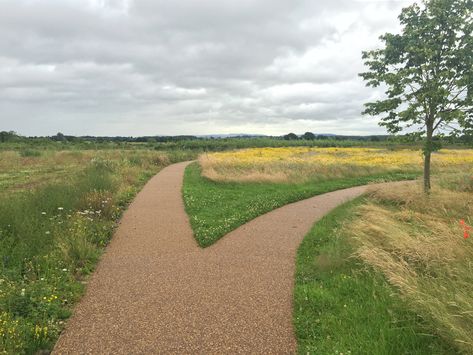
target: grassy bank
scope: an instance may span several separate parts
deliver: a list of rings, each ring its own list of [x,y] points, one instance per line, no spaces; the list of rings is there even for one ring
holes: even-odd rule
[[[356,208],[366,202],[361,199],[341,206],[316,223],[299,248],[297,256],[297,267],[294,294],[294,323],[300,354],[429,354],[452,354],[456,353],[450,345],[436,336],[434,325],[424,320],[411,310],[403,300],[395,294],[396,290],[391,286],[377,269],[366,266],[360,259],[351,257],[356,250],[352,240],[347,236],[346,229],[352,230],[351,226],[356,216]]]
[[[215,182],[201,176],[201,168],[195,163],[188,166],[185,173],[183,193],[186,210],[189,216],[195,236],[200,246],[205,247],[210,245],[227,233],[254,218],[283,205],[319,194],[358,185],[363,185],[370,182],[412,179],[416,177],[416,173],[387,173],[351,178],[341,178],[329,180],[296,184],[272,183],[221,183]]]
[[[380,271],[395,288],[411,309],[435,328],[437,334],[463,353],[473,354],[473,264],[473,240],[468,237],[469,232],[464,230],[463,224],[471,226],[473,222],[473,180],[469,172],[457,172],[457,174],[439,178],[430,196],[424,196],[417,187],[408,187],[395,191],[384,189],[370,195],[367,203],[357,209],[357,220],[352,224],[348,234],[356,246],[356,256],[366,264]]]
[[[54,162],[65,161],[62,175],[45,176],[39,173],[30,180],[23,179],[28,188],[19,188],[8,185],[2,193],[0,206],[0,353],[16,354],[37,352],[51,349],[71,311],[72,307],[82,294],[86,277],[93,269],[104,247],[109,241],[117,220],[130,201],[149,178],[163,167],[175,161],[193,158],[188,154],[184,155],[179,152],[166,154],[151,151],[129,152],[81,152],[72,156],[41,151],[39,155],[20,156],[9,153],[11,158],[8,162],[4,160],[0,163],[10,168],[6,171],[14,175],[25,168],[25,159],[33,160],[26,167],[39,172],[54,166]],[[41,184],[30,184],[38,176],[44,177]]]
[[[298,251],[294,303],[294,319],[300,353],[344,353],[403,354],[443,354],[456,353],[473,354],[473,302],[471,296],[473,292],[473,246],[470,231],[463,229],[473,223],[473,182],[470,171],[457,171],[436,176],[432,193],[428,196],[424,195],[420,186],[408,185],[395,189],[383,188],[372,192],[362,199],[340,207],[317,223],[305,238]]]

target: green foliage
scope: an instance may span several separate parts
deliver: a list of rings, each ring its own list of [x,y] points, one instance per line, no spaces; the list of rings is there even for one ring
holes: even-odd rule
[[[271,147],[287,147],[296,146],[319,147],[347,147],[362,146],[397,145],[400,143],[404,144],[406,142],[392,141],[390,137],[383,137],[382,142],[378,143],[372,143],[368,137],[329,137],[321,136],[313,140],[299,139],[295,134],[293,139],[269,138],[270,137],[254,138],[236,138],[214,139],[200,139],[171,142],[159,143],[155,145],[155,149],[162,150],[171,150],[175,149],[182,150],[191,150],[199,152],[212,151],[219,151],[250,148]]]
[[[284,140],[297,140],[299,137],[294,133],[290,133],[288,134],[287,134],[283,136]]]
[[[397,133],[406,126],[421,125],[424,131],[428,125],[434,129],[443,128],[455,121],[460,129],[471,128],[473,116],[473,39],[473,4],[471,0],[430,0],[425,2],[423,7],[415,4],[404,9],[399,17],[400,22],[403,27],[401,35],[388,33],[380,37],[386,48],[363,52],[363,58],[370,71],[361,74],[369,86],[376,87],[382,84],[387,86],[386,99],[366,104],[365,114],[377,115],[387,113],[380,123],[393,133]]]
[[[385,126],[390,133],[397,133],[409,127],[417,128],[425,139],[424,149],[425,161],[424,174],[426,191],[430,189],[430,153],[439,148],[439,144],[432,139],[436,131],[442,135],[448,132],[455,135],[471,134],[473,128],[473,0],[425,0],[422,6],[415,4],[403,9],[399,17],[402,28],[401,34],[387,33],[380,37],[385,48],[363,52],[363,58],[370,71],[359,74],[370,87],[386,86],[387,98],[366,104],[365,114],[376,116],[386,114],[381,120],[380,125]]]
[[[263,183],[217,183],[202,177],[199,165],[195,163],[188,166],[185,172],[183,194],[186,210],[190,218],[195,237],[200,246],[207,247],[232,230],[262,214],[289,203],[304,199],[319,194],[358,185],[363,185],[373,181],[386,180],[401,180],[414,178],[417,174],[391,173],[354,178],[348,178],[299,184]]]
[[[41,151],[33,149],[23,149],[19,151],[20,155],[20,156],[25,157],[37,157],[41,156]]]
[[[17,140],[19,138],[15,131],[0,131],[0,143],[3,143]]]
[[[301,138],[307,140],[312,140],[316,139],[316,136],[311,132],[305,132],[302,136]]]
[[[212,139],[202,138],[173,139],[166,141],[147,139],[142,141],[137,138],[130,138],[130,141],[93,139],[67,136],[67,140],[59,141],[49,137],[23,137],[17,136],[13,139],[0,143],[0,151],[11,150],[21,151],[27,149],[39,150],[43,153],[50,151],[61,151],[65,150],[72,151],[114,150],[118,149],[132,151],[155,149],[170,154],[189,154],[194,156],[205,151],[216,151],[263,147],[283,147],[296,146],[319,147],[407,147],[418,147],[419,143],[412,137],[399,136],[385,136],[318,136],[314,139],[308,136],[285,141],[282,137],[239,137]],[[466,144],[471,144],[471,135],[461,137],[450,137],[445,143],[456,146]]]
[[[363,265],[361,261],[351,256],[355,250],[341,231],[342,226],[350,226],[349,222],[353,216],[353,208],[363,200],[359,199],[337,208],[314,225],[299,247],[296,263],[296,277],[294,293],[294,324],[300,354],[428,354],[455,354],[456,352],[434,335],[435,329],[431,328],[406,306],[381,274]]]

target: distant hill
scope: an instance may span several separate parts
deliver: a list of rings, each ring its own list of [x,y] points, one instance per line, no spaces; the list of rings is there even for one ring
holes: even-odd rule
[[[237,137],[246,138],[252,138],[265,137],[269,137],[268,135],[258,134],[251,134],[239,133],[235,133],[233,134],[217,134],[201,135],[197,135],[198,138],[239,138]]]

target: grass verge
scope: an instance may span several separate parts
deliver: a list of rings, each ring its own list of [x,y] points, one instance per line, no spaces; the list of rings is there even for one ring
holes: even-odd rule
[[[298,350],[300,354],[430,354],[456,354],[454,350],[440,338],[435,335],[433,327],[412,311],[400,297],[396,296],[396,290],[386,281],[383,274],[367,266],[358,258],[352,257],[355,248],[342,230],[344,226],[349,226],[355,215],[354,211],[364,200],[359,198],[336,209],[316,223],[299,247],[296,264],[296,276],[294,292],[294,320],[295,330],[298,341]]]
[[[196,240],[201,247],[207,247],[229,232],[256,217],[284,205],[316,195],[331,191],[375,182],[413,179],[417,177],[417,173],[388,173],[352,178],[342,178],[317,182],[309,182],[297,184],[271,183],[221,183],[215,182],[201,176],[201,169],[197,163],[193,163],[186,168],[184,179],[183,193],[186,210],[189,216]]]

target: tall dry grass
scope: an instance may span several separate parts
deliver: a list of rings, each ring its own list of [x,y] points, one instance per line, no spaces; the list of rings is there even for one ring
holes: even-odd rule
[[[227,182],[262,182],[285,183],[301,183],[309,181],[320,181],[339,178],[353,178],[370,175],[402,172],[407,173],[420,172],[422,165],[422,155],[420,151],[407,149],[395,150],[372,148],[324,148],[291,147],[287,148],[262,148],[246,149],[238,151],[222,152],[200,155],[199,160],[203,176],[214,181]],[[473,150],[443,150],[434,154],[433,159],[433,168],[435,172],[453,167],[458,170],[460,166],[466,166],[473,163]]]
[[[152,150],[120,150],[73,150],[65,151],[45,150],[23,151],[0,151],[0,193],[7,193],[34,188],[54,182],[60,182],[76,175],[91,163],[97,163],[113,165],[120,168],[124,175],[129,175],[128,182],[132,185],[136,179],[135,175],[137,168],[150,169],[157,166],[165,166],[176,160],[178,152],[160,152]]]
[[[460,219],[464,219],[467,224],[473,224],[473,199],[471,174],[456,174],[461,181],[470,181],[470,185],[461,191],[437,186],[429,196],[422,194],[420,186],[410,184],[394,189],[385,188],[372,192],[369,196],[369,202],[358,209],[358,217],[354,223],[345,227],[349,236],[354,238],[357,247],[356,256],[360,257],[365,263],[382,272],[390,283],[397,288],[406,301],[419,315],[433,324],[438,334],[453,343],[464,353],[473,353],[473,237],[464,240]],[[442,186],[448,186],[444,180]]]

